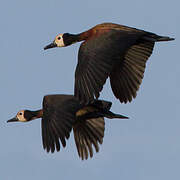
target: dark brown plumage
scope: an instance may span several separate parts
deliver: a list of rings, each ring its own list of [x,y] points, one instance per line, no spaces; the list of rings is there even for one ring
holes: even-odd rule
[[[8,121],[9,122],[19,121],[22,122],[30,121],[38,118],[42,118],[42,136],[43,146],[49,153],[51,150],[52,154],[55,150],[60,151],[61,146],[66,147],[66,140],[69,138],[71,130],[73,129],[75,141],[79,156],[83,159],[87,159],[89,155],[91,158],[93,155],[93,146],[96,152],[100,151],[99,150],[99,144],[102,144],[104,135],[104,130],[105,126],[104,117],[110,118],[110,119],[114,118],[127,119],[127,117],[117,114],[112,113],[110,110],[112,103],[107,101],[97,100],[90,104],[85,106],[80,104],[78,100],[74,96],[70,95],[46,95],[43,100],[43,109],[36,111],[22,110],[17,113],[16,117]]]
[[[104,23],[96,26],[85,32],[75,35],[67,33],[63,34],[59,34],[52,43],[44,48],[45,49],[56,47],[60,47],[67,46],[80,41],[84,41],[81,45],[79,50],[78,59],[78,63],[76,68],[75,77],[75,83],[74,92],[75,96],[82,103],[88,104],[90,102],[94,100],[94,97],[98,98],[101,91],[105,83],[107,78],[110,77],[111,87],[114,94],[116,98],[125,103],[130,102],[135,98],[138,90],[143,78],[146,65],[148,59],[152,53],[155,42],[164,41],[169,41],[175,39],[169,37],[159,36],[153,33],[129,27],[111,23]]]

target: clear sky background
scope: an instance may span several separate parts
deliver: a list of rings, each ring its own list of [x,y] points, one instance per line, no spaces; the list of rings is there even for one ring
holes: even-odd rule
[[[179,56],[180,48],[180,13],[179,8],[180,4],[178,0],[165,1],[161,0],[153,0],[149,1],[141,0],[112,1],[82,0],[73,1],[63,0],[33,0],[29,1],[19,0],[3,0],[0,7],[0,37],[1,41],[0,46],[0,112],[0,180],[45,180],[100,179],[107,180],[111,179],[134,180],[159,180],[180,179],[180,103],[180,69],[180,60]],[[146,30],[162,35],[166,35],[177,38],[176,41],[156,43],[153,54],[148,61],[144,79],[136,99],[130,104],[121,104],[113,97],[108,81],[101,94],[102,98],[113,102],[112,111],[126,115],[130,117],[130,121],[110,120],[106,119],[106,126],[104,142],[99,151],[92,159],[85,161],[79,160],[72,133],[66,148],[60,152],[52,154],[47,154],[42,147],[40,120],[24,123],[7,124],[6,121],[14,116],[21,109],[28,109],[35,110],[41,108],[42,99],[44,95],[61,93],[72,94],[74,83],[74,73],[77,62],[79,43],[66,48],[56,48],[44,52],[43,47],[51,42],[57,34],[65,32],[78,33],[88,29],[93,26],[103,22],[112,22],[126,25]]]

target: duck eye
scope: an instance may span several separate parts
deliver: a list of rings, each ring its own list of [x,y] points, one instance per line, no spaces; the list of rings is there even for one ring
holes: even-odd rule
[[[62,38],[60,36],[56,39],[60,40]]]

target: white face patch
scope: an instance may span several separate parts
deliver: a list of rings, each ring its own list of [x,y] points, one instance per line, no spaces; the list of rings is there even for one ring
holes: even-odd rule
[[[63,38],[63,34],[58,34],[60,35],[57,35],[54,41],[56,43],[57,47],[64,47],[65,46]]]
[[[16,116],[18,120],[18,121],[23,122],[27,122],[27,121],[24,116],[24,110],[22,110],[18,112]]]

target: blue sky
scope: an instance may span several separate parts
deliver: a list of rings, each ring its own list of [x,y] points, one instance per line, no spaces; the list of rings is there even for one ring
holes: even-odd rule
[[[180,45],[180,23],[179,0],[168,1],[157,0],[146,1],[142,0],[130,1],[99,1],[91,0],[83,1],[41,0],[37,1],[33,0],[29,1],[18,0],[1,2],[0,12],[1,26],[0,80],[1,84],[0,103],[1,112],[0,117],[0,179],[8,180],[35,179],[41,180],[58,179],[98,179],[108,180],[112,178],[127,180],[160,180],[179,179],[180,145],[180,123],[179,119],[180,99],[180,85],[179,81],[180,73],[179,49]],[[106,120],[106,126],[104,142],[99,153],[95,154],[93,159],[86,161],[81,161],[78,157],[72,134],[67,144],[67,148],[58,153],[48,154],[42,149],[40,120],[27,123],[6,124],[6,120],[12,117],[21,109],[39,109],[44,95],[49,94],[73,93],[74,79],[74,73],[77,62],[77,56],[79,44],[72,45],[71,47],[55,49],[44,51],[43,47],[52,41],[57,34],[65,32],[79,33],[101,22],[112,22],[126,25],[146,30],[162,35],[166,35],[177,38],[172,42],[156,43],[153,54],[148,61],[144,79],[136,99],[130,104],[121,104],[113,97],[108,81],[101,94],[102,98],[113,102],[112,111],[126,115],[130,117],[130,121]]]

